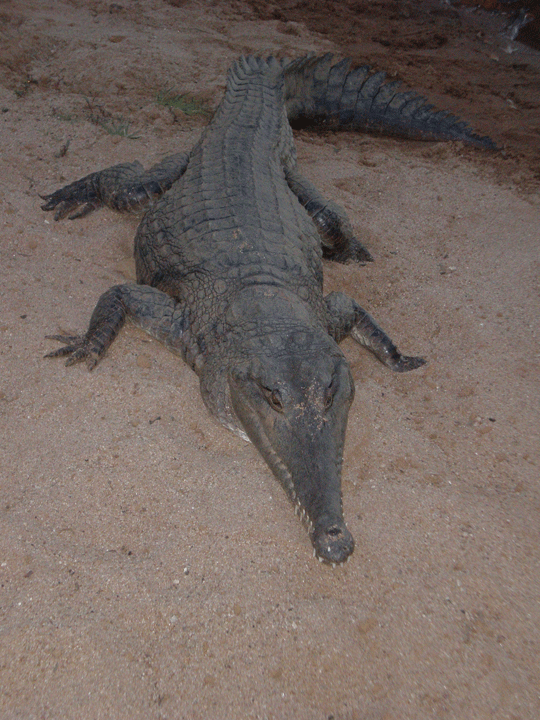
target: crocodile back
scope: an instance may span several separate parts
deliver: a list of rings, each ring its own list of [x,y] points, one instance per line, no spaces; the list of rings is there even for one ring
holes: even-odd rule
[[[193,312],[208,315],[208,304],[213,304],[214,311],[219,313],[218,305],[226,306],[233,295],[252,285],[277,285],[294,291],[322,309],[322,267],[320,242],[313,224],[288,186],[285,177],[285,169],[295,167],[296,159],[291,129],[287,119],[283,97],[283,73],[281,65],[274,59],[265,60],[249,57],[236,62],[229,73],[226,93],[213,119],[192,151],[186,173],[157,203],[142,221],[135,242],[138,281],[158,287],[193,307]]]

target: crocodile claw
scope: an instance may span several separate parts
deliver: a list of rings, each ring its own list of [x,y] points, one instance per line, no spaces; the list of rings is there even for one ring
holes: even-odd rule
[[[81,201],[72,197],[67,198],[63,196],[63,189],[49,195],[41,195],[40,197],[47,202],[40,206],[42,210],[49,211],[56,209],[54,217],[55,221],[63,219],[66,217],[71,220],[83,217],[102,206],[102,203],[97,199],[85,202],[81,208]]]
[[[391,364],[389,362],[389,367],[396,372],[406,372],[411,371],[425,365],[427,361],[420,357],[409,356],[405,356],[401,355],[398,361]]]
[[[64,365],[69,366],[85,361],[89,370],[92,370],[98,362],[97,354],[90,346],[85,336],[55,335],[49,335],[45,338],[67,343],[64,346],[48,353],[43,357],[50,358],[69,356]]]
[[[56,210],[54,217],[55,221],[68,217],[74,219],[82,217],[103,206],[103,202],[99,190],[99,173],[94,173],[67,185],[50,194],[40,196],[45,202],[41,207],[42,210],[49,211]]]

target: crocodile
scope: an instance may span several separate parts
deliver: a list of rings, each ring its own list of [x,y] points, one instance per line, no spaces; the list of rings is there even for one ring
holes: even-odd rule
[[[385,74],[325,55],[283,60],[242,57],[230,68],[225,94],[213,118],[190,153],[172,154],[147,171],[136,161],[98,171],[43,197],[43,210],[55,212],[55,219],[81,217],[103,206],[122,212],[144,213],[135,237],[136,283],[116,285],[100,296],[85,334],[79,336],[53,335],[48,337],[64,344],[46,357],[67,356],[67,366],[84,360],[90,370],[97,366],[127,318],[180,355],[199,376],[202,396],[211,414],[227,427],[254,444],[281,484],[307,527],[317,559],[335,565],[349,560],[355,541],[344,520],[341,486],[342,457],[348,415],[354,394],[354,381],[339,342],[348,336],[367,348],[390,369],[401,373],[424,365],[423,358],[402,355],[385,332],[356,301],[337,291],[323,296],[323,257],[341,262],[352,260],[362,264],[373,260],[369,252],[354,235],[345,210],[322,195],[298,170],[292,127],[339,128],[399,135],[410,138],[458,140],[487,149],[495,145],[449,113],[437,111],[413,91],[401,92],[397,81],[387,82]]]

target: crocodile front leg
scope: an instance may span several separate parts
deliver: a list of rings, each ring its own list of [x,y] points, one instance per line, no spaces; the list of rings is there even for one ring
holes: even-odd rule
[[[127,319],[184,356],[189,361],[187,337],[187,313],[181,305],[168,295],[155,288],[144,285],[127,284],[112,287],[100,297],[91,317],[89,328],[84,336],[51,335],[46,337],[66,343],[63,347],[49,353],[44,357],[53,357],[68,356],[66,366],[85,361],[89,370],[93,369],[102,358],[120,331]]]
[[[46,202],[41,206],[44,211],[56,210],[54,220],[60,220],[68,216],[70,220],[82,217],[99,208],[105,206],[120,212],[140,213],[146,210],[151,204],[168,190],[184,173],[188,165],[189,156],[186,152],[167,157],[146,172],[139,162],[121,164],[93,173],[58,190],[51,194],[41,196]]]
[[[360,263],[371,262],[373,258],[369,252],[355,237],[345,210],[335,202],[324,198],[312,183],[295,169],[286,169],[285,173],[287,184],[311,218],[320,236],[324,255],[328,259],[340,262],[345,262],[352,259]]]
[[[425,364],[425,360],[421,357],[405,356],[401,354],[390,338],[377,324],[371,316],[352,299],[340,292],[334,292],[325,297],[328,313],[328,330],[331,336],[338,342],[348,336],[369,349],[381,362],[394,371],[401,372],[413,370]]]

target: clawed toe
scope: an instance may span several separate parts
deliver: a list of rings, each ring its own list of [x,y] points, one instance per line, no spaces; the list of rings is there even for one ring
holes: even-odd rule
[[[45,211],[55,211],[54,218],[57,221],[65,218],[74,219],[80,218],[101,207],[103,203],[100,199],[95,187],[95,173],[60,189],[51,194],[39,195],[45,202],[41,205],[41,209]]]
[[[60,334],[55,335],[46,335],[45,338],[61,342],[68,343],[75,343],[78,341],[82,340],[82,336],[76,336]]]
[[[95,202],[88,202],[76,212],[68,216],[68,219],[72,220],[84,217],[100,207],[101,207],[101,203]],[[58,213],[55,215],[55,219],[61,219],[56,217]]]
[[[89,353],[84,336],[53,335],[49,335],[45,338],[58,341],[66,344],[62,347],[48,353],[43,357],[52,358],[69,356],[65,364],[69,366],[82,361],[88,357]]]
[[[399,372],[404,372],[411,371],[420,367],[426,364],[426,360],[420,357],[408,356],[401,356],[398,362],[391,366],[394,371]]]
[[[61,220],[67,217],[70,220],[81,218],[87,215],[100,207],[100,203],[90,201],[86,203],[81,207],[79,202],[75,201],[61,200],[56,200],[52,199],[45,203],[40,208],[47,211],[56,209],[54,216],[55,221]]]

